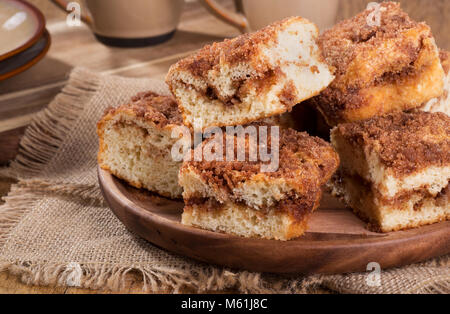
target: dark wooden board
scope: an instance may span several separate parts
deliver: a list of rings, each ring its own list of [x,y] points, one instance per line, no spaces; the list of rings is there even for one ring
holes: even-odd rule
[[[324,196],[321,207],[311,217],[307,233],[301,238],[287,242],[258,239],[249,239],[185,226],[180,223],[183,203],[158,197],[147,192],[133,188],[99,168],[99,181],[105,198],[111,209],[130,231],[167,250],[201,261],[238,269],[261,272],[284,273],[339,273],[365,271],[368,263],[373,262],[379,263],[382,269],[409,264],[426,260],[430,258],[450,253],[450,221],[414,229],[386,234],[373,233],[365,228],[365,224],[329,195]]]

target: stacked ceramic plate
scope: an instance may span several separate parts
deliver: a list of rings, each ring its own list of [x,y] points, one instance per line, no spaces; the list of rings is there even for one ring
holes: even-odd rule
[[[0,0],[0,81],[24,71],[32,66],[42,59],[49,49],[51,41],[50,36],[45,27],[45,19],[42,13],[35,7],[25,1],[19,0]]]

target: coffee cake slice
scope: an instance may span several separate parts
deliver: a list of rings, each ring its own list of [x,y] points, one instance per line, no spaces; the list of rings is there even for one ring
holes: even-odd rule
[[[243,125],[288,111],[296,104],[317,94],[330,84],[334,77],[329,67],[324,61],[317,44],[318,30],[316,26],[308,21],[299,17],[292,17],[273,24],[255,33],[241,35],[236,38],[206,46],[194,55],[180,61],[170,68],[166,81],[180,106],[185,124],[197,130],[213,126]]]
[[[442,95],[444,72],[439,57],[439,51],[435,43],[430,27],[424,23],[415,22],[407,14],[401,10],[399,3],[384,2],[379,5],[379,24],[371,20],[371,16],[377,13],[369,9],[348,20],[341,22],[320,36],[319,43],[326,61],[336,68],[336,79],[318,96],[312,100],[324,116],[331,127],[340,123],[360,121],[379,115],[418,108],[431,99]]]
[[[181,163],[173,160],[171,154],[171,149],[174,143],[180,139],[171,137],[171,133],[174,127],[182,125],[182,119],[175,100],[172,96],[163,96],[150,92],[145,92],[133,97],[130,103],[106,111],[102,119],[98,122],[97,131],[99,138],[99,144],[98,163],[102,169],[106,170],[137,188],[144,188],[170,198],[181,198],[182,189],[178,183],[178,173]]]
[[[219,232],[227,233],[245,237],[257,237],[269,239],[288,240],[301,236],[306,230],[308,217],[319,205],[322,192],[321,188],[337,168],[339,161],[337,154],[328,143],[320,139],[289,129],[280,129],[279,137],[274,140],[279,140],[279,163],[275,172],[262,172],[261,168],[264,163],[260,161],[250,161],[249,152],[258,151],[261,146],[251,140],[254,134],[246,137],[233,136],[235,147],[241,147],[247,154],[245,161],[185,161],[180,171],[179,182],[182,187],[185,204],[182,220],[183,224]],[[201,153],[212,141],[218,141],[225,151],[226,135],[221,135],[198,146],[191,154]],[[270,140],[267,147],[273,147]]]
[[[450,117],[442,113],[416,112],[418,113],[397,113],[371,119],[361,122],[342,124],[333,129],[331,136],[333,146],[339,154],[341,161],[340,169],[334,179],[334,192],[339,196],[360,216],[382,232],[387,232],[416,227],[441,221],[450,218],[450,192],[449,188],[450,172]]]

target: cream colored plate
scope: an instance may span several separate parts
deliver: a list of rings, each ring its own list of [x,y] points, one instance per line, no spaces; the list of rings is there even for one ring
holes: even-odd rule
[[[36,9],[36,8],[25,2],[17,0],[0,0],[0,60],[2,60],[12,56],[26,49],[34,44],[43,34],[45,27],[45,20],[41,12]]]

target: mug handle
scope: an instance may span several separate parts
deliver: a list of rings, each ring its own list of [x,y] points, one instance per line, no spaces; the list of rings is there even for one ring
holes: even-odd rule
[[[249,26],[247,20],[243,14],[236,13],[229,10],[225,8],[214,0],[200,0],[200,3],[212,14],[219,19],[239,29],[243,33],[249,31]],[[241,6],[237,7],[240,11]],[[240,2],[234,1],[238,4]]]
[[[66,12],[72,12],[68,10],[68,6],[71,1],[65,0],[51,0],[55,5]],[[89,26],[93,25],[92,24],[92,19],[90,15],[88,14],[83,13],[83,11],[82,11],[80,16],[81,20]]]

